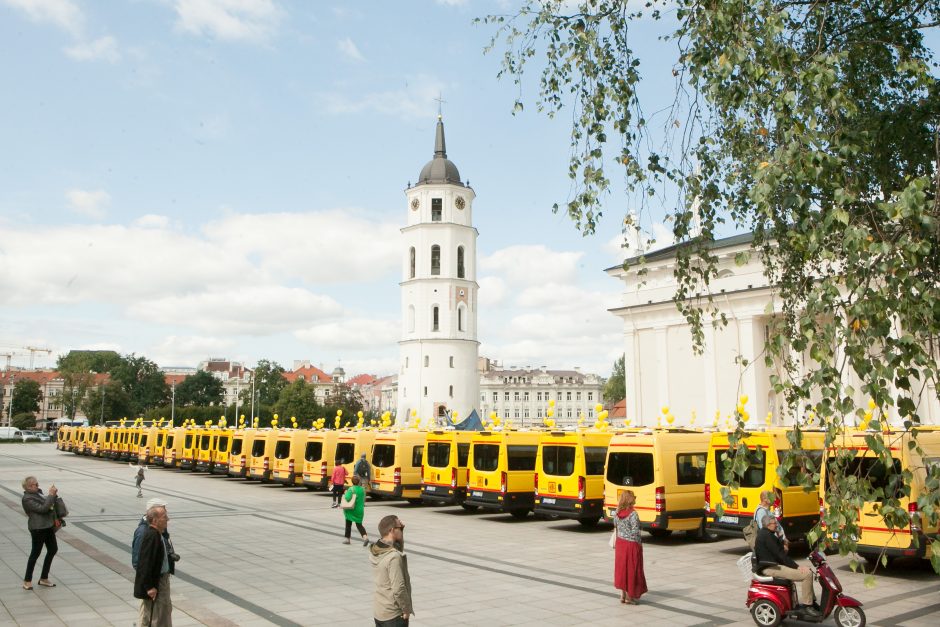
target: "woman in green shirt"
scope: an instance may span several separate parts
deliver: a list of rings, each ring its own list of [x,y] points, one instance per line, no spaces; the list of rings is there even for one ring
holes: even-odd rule
[[[365,493],[364,489],[360,484],[360,480],[358,476],[353,476],[351,480],[352,486],[346,490],[343,496],[343,511],[345,519],[345,535],[344,544],[350,544],[352,524],[355,523],[358,530],[363,540],[363,546],[369,546],[369,541],[367,532],[362,523],[364,518],[364,511]],[[355,503],[350,508],[345,504],[355,499]]]

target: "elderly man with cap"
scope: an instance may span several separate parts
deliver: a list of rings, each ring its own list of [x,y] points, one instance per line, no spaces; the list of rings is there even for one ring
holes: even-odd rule
[[[141,542],[145,533],[150,526],[147,520],[146,512],[158,507],[165,509],[167,505],[166,501],[160,498],[152,498],[146,502],[146,510],[133,534],[132,545],[132,565],[136,570],[139,562]],[[175,562],[180,560],[179,555],[175,553],[168,531],[161,532],[166,545],[169,562],[169,573],[174,575],[175,569]]]

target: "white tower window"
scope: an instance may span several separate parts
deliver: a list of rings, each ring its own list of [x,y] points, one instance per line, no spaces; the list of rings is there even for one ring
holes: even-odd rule
[[[424,365],[425,367],[429,367],[429,356],[425,355],[427,356],[424,356]]]
[[[408,309],[408,329],[409,333],[415,333],[415,309],[414,305],[410,305]]]
[[[409,278],[415,278],[416,274],[416,251],[415,247],[410,247],[410,273]]]
[[[431,248],[431,275],[440,275],[440,259],[441,261],[440,246],[438,245],[433,245]]]
[[[464,246],[458,246],[457,251],[457,278],[465,278]]]
[[[431,331],[439,331],[439,307],[435,305],[432,308],[432,324]]]
[[[449,388],[449,397],[452,398],[453,398],[453,385],[450,385]]]
[[[432,201],[431,212],[432,222],[442,222],[442,198],[433,198]]]
[[[451,356],[449,358],[449,367],[452,368],[454,367],[454,358],[455,357]]]
[[[463,308],[464,307],[460,306],[457,311],[458,317],[458,331],[464,331],[463,324]]]

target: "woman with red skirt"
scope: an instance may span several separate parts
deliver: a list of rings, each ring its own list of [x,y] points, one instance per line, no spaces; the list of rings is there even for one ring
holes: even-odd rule
[[[636,605],[640,596],[648,591],[644,573],[640,523],[638,515],[634,509],[636,498],[632,491],[626,490],[621,493],[618,499],[618,505],[614,520],[616,531],[614,586],[621,591],[621,603]]]

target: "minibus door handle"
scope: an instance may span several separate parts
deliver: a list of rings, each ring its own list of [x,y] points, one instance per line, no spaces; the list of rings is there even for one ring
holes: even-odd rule
[[[747,498],[742,498],[743,509],[747,510],[748,508],[748,502]]]

